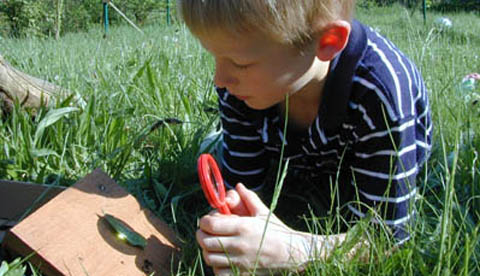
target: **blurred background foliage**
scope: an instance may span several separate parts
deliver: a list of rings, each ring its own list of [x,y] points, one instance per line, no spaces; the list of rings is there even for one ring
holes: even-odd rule
[[[57,9],[60,4],[61,24],[61,35],[70,32],[85,31],[95,26],[101,26],[103,18],[102,0],[0,0],[0,36],[7,37],[19,37],[34,36],[39,37],[54,36],[57,28],[57,19],[56,15]],[[140,26],[147,24],[167,24],[167,6],[170,12],[169,16],[172,21],[176,21],[175,8],[175,0],[115,0],[113,3],[128,17]],[[469,11],[480,14],[480,0],[427,0],[427,9],[447,12],[460,11]],[[421,11],[423,4],[423,0],[358,0],[357,4],[365,8],[376,6],[384,6],[396,4],[404,5],[413,11]],[[117,13],[112,10],[109,15],[111,24],[125,24],[124,20]]]
[[[427,0],[426,3],[427,8],[433,10],[446,12],[463,11],[469,11],[480,12],[480,0]],[[421,9],[423,5],[423,0],[357,0],[358,4],[364,7],[375,6],[385,6],[392,5],[398,3],[412,9]]]
[[[54,36],[56,31],[57,21],[56,17],[58,5],[60,5],[61,23],[61,34],[72,32],[85,31],[94,26],[101,26],[103,23],[103,7],[102,0],[0,0],[0,36],[7,37],[19,37],[34,36],[39,37]],[[167,6],[170,8],[172,21],[176,19],[174,12],[175,8],[175,0],[117,0],[113,2],[124,14],[138,25],[142,25],[154,23],[167,23]],[[124,24],[124,20],[112,9],[110,9],[109,18],[111,24]]]

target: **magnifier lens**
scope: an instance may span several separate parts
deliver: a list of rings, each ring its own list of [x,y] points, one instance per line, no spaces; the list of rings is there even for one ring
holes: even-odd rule
[[[219,182],[218,184],[217,180],[214,175],[213,171],[210,166],[209,169],[209,175],[210,179],[213,184],[213,189],[215,193],[215,196],[218,200],[220,196],[219,193]]]

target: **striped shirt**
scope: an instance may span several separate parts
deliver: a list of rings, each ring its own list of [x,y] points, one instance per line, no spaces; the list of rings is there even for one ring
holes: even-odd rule
[[[342,185],[353,185],[359,197],[347,204],[348,209],[358,217],[364,217],[370,208],[382,215],[380,220],[373,218],[374,223],[381,221],[390,227],[398,244],[408,240],[410,236],[406,226],[415,216],[413,204],[417,190],[415,180],[420,168],[428,157],[431,147],[432,124],[426,88],[417,68],[394,44],[358,21],[353,21],[351,34],[347,46],[331,63],[317,117],[307,130],[301,133],[283,133],[284,121],[277,107],[261,110],[253,110],[221,88],[217,88],[223,131],[223,174],[227,184],[243,183],[252,189],[259,188],[262,184],[272,160],[279,160],[283,140],[285,142],[284,159],[289,159],[289,170],[300,170],[308,174],[341,174],[347,176],[345,183],[339,183],[340,194]]]

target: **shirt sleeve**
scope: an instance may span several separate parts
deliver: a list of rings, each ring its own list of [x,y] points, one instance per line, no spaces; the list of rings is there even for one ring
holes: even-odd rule
[[[222,171],[224,178],[225,184],[231,188],[240,182],[249,188],[255,190],[261,188],[268,168],[268,159],[261,137],[253,120],[248,115],[248,107],[242,102],[233,97],[224,89],[217,89],[219,97],[220,116],[223,130],[222,131],[223,140],[222,143]]]
[[[431,133],[432,127],[427,97],[421,94],[426,93],[422,82],[414,91],[407,109],[390,100],[388,88],[365,79],[358,79],[356,85],[363,85],[364,95],[359,102],[352,103],[358,112],[355,132],[357,139],[353,147],[353,157],[350,169],[352,173],[352,184],[356,189],[359,200],[347,206],[357,217],[364,217],[369,211],[373,211],[374,216],[373,221],[387,225],[393,235],[397,244],[401,244],[410,238],[410,228],[416,215],[414,205],[417,192],[416,179],[422,165],[428,156],[431,145]],[[403,108],[405,110],[403,116],[399,110]]]

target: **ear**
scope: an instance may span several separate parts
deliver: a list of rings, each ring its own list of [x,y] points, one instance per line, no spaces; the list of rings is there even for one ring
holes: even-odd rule
[[[322,61],[328,61],[332,60],[335,56],[343,50],[347,44],[351,29],[351,26],[349,22],[342,20],[338,20],[329,23],[322,28],[317,39],[317,43],[316,54],[318,58]]]

